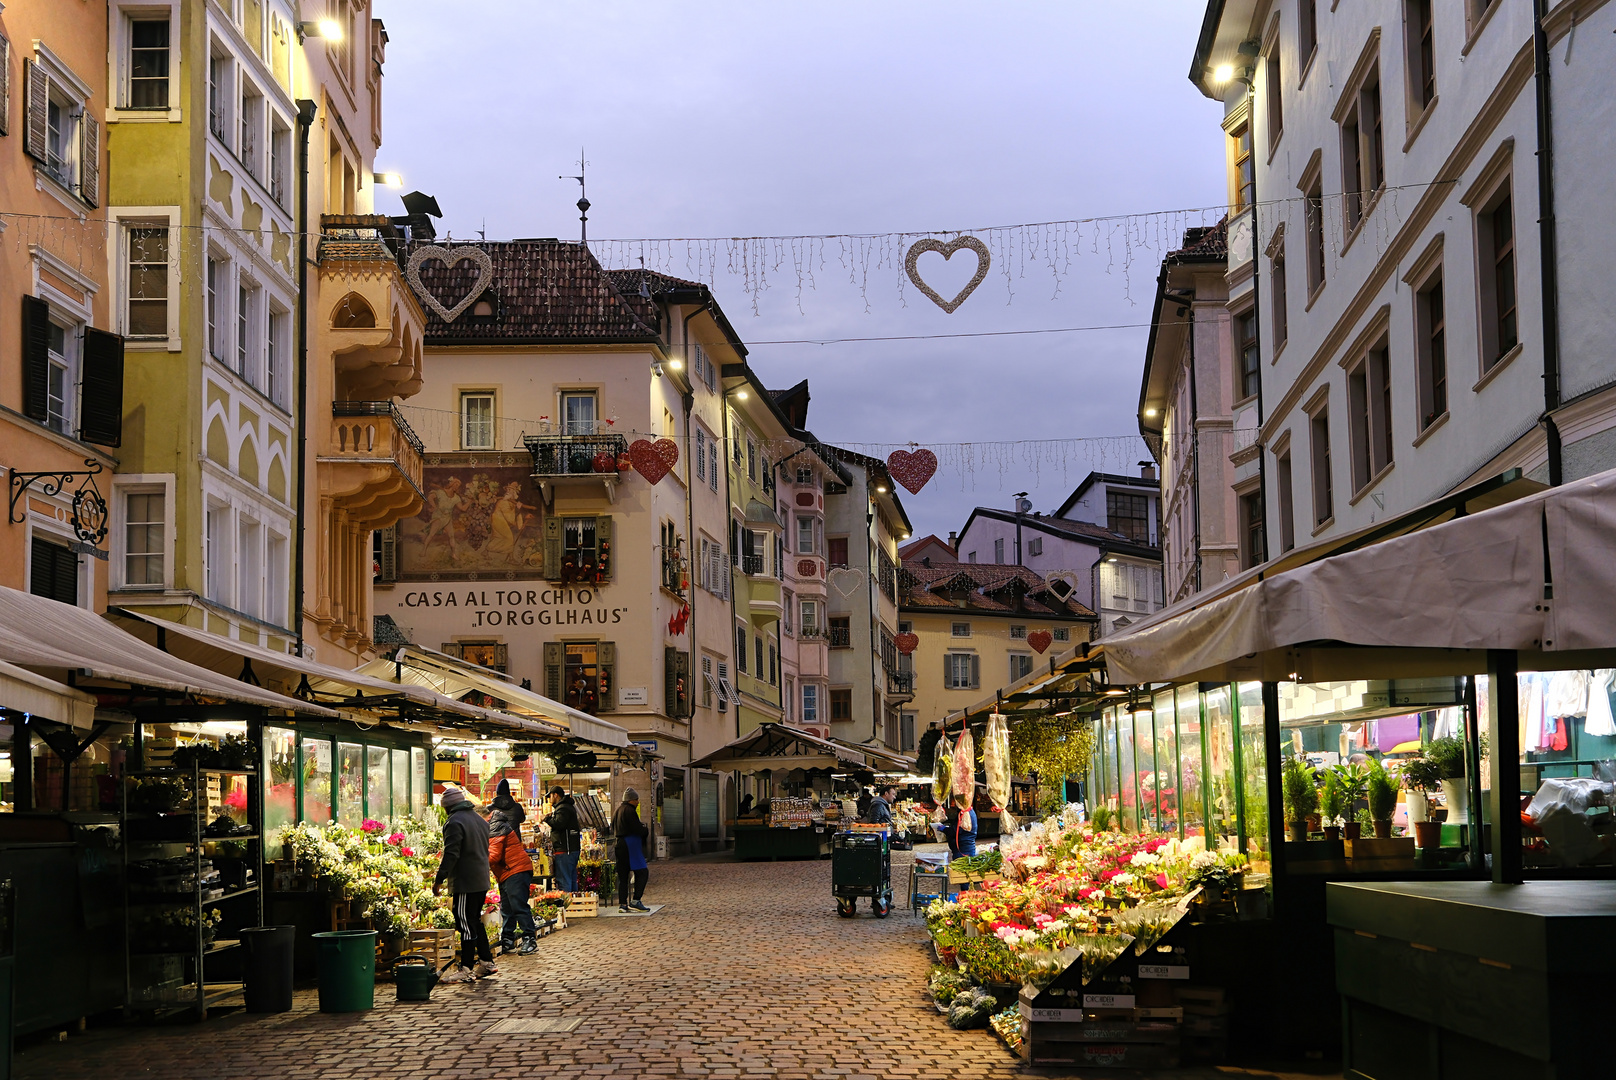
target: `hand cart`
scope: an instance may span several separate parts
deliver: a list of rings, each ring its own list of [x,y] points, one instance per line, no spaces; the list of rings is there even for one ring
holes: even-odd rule
[[[862,829],[837,833],[833,838],[832,859],[833,894],[837,900],[838,914],[846,919],[856,915],[857,897],[870,896],[876,917],[885,917],[890,913],[892,902],[891,869],[889,838],[887,830]]]

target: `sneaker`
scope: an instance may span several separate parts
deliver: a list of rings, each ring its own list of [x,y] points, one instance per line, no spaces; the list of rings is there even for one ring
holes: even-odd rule
[[[499,956],[508,955],[516,952],[518,947],[517,942],[513,941],[500,941],[499,946],[500,951]]]
[[[476,965],[471,969],[471,973],[474,978],[487,978],[498,974],[498,968],[490,961],[478,961]]]
[[[468,983],[475,980],[477,976],[469,969],[457,965],[441,975],[439,981],[443,983]]]
[[[632,912],[629,906],[624,905],[619,908],[620,913],[628,914]]]
[[[520,955],[533,955],[537,950],[537,942],[536,938],[528,938],[523,941],[519,951]]]
[[[637,900],[628,905],[634,910],[639,912],[648,913],[650,912],[650,908],[638,900]]]

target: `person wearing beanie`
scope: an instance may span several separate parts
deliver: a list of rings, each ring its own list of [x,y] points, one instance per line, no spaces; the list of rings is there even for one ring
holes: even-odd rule
[[[555,787],[549,792],[548,801],[552,811],[542,820],[550,829],[552,845],[552,859],[556,886],[561,892],[572,893],[576,891],[576,869],[580,852],[581,831],[576,807],[572,796],[559,787]]]
[[[490,885],[489,851],[490,825],[474,811],[474,804],[462,789],[451,787],[445,790],[439,802],[447,813],[443,828],[443,852],[433,886],[433,895],[440,895],[446,886],[452,897],[451,907],[461,939],[461,966],[441,977],[444,982],[466,982],[498,974],[481,917],[484,899]]]
[[[624,913],[635,911],[647,913],[651,910],[641,902],[648,878],[648,865],[644,852],[650,831],[640,818],[638,811],[639,795],[635,789],[629,788],[625,792],[613,819],[613,833],[616,838],[615,855],[620,911]],[[634,886],[633,901],[629,902],[629,879],[632,874]]]
[[[520,825],[526,813],[511,794],[508,780],[501,779],[492,805],[488,854],[490,870],[499,883],[503,924],[500,942],[501,956],[517,950],[516,933],[519,928],[523,936],[520,955],[530,955],[537,950],[537,931],[530,904],[534,865],[520,841]]]

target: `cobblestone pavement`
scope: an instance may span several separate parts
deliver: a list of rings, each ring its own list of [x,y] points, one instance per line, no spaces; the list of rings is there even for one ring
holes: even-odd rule
[[[520,1077],[769,1078],[776,1080],[931,1080],[992,1080],[1025,1074],[989,1031],[951,1031],[922,995],[928,967],[923,924],[902,907],[878,921],[863,900],[856,920],[838,918],[830,894],[830,862],[739,863],[695,860],[654,864],[646,899],[668,906],[652,917],[581,920],[541,941],[536,956],[505,958],[496,979],[437,987],[430,1003],[397,1003],[390,984],[378,985],[374,1012],[321,1015],[313,990],[299,990],[292,1013],[264,1016],[220,1012],[206,1022],[130,1028],[104,1022],[60,1041],[24,1041],[15,1060],[18,1077],[58,1080],[153,1075],[175,1080],[263,1077],[380,1080]],[[582,1018],[571,1035],[484,1035],[501,1018]],[[1186,1070],[1174,1077],[1277,1076],[1267,1071]],[[899,893],[907,882],[909,855],[895,852],[893,875]]]

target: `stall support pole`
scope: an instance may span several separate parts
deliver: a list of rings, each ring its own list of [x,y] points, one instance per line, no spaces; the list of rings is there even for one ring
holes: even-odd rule
[[[1501,884],[1520,884],[1523,880],[1521,851],[1519,709],[1517,689],[1518,655],[1515,650],[1488,650],[1489,693],[1487,722],[1491,779],[1490,811],[1492,842],[1492,881]]]
[[[1277,682],[1265,681],[1262,686],[1266,767],[1265,771],[1268,805],[1268,841],[1271,864],[1271,876],[1277,878],[1285,872],[1285,855],[1286,827],[1283,798],[1283,786],[1279,697]]]

